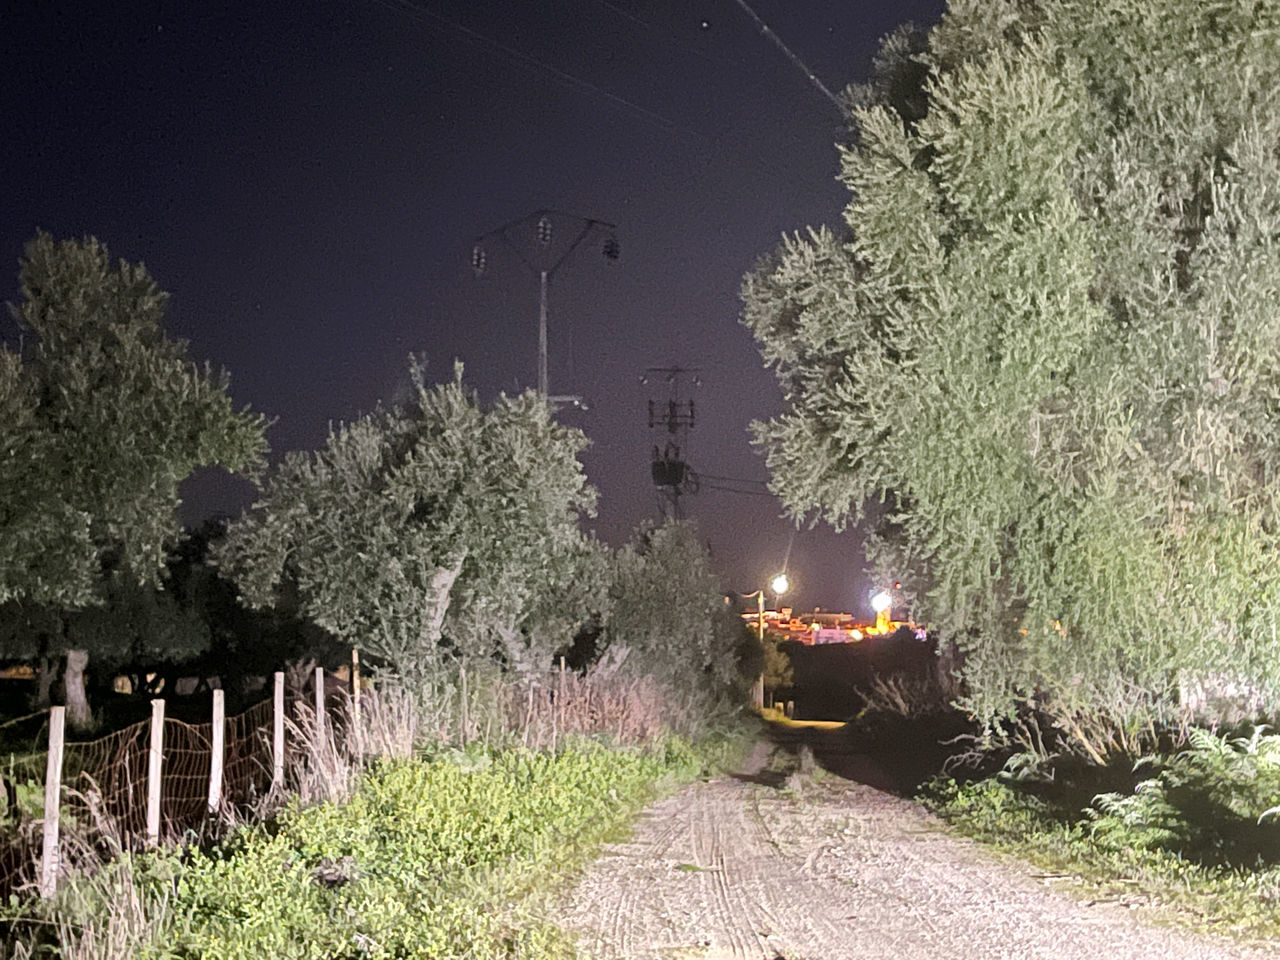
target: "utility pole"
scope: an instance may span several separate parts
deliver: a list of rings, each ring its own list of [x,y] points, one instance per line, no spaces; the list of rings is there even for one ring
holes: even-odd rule
[[[580,396],[549,396],[548,357],[548,303],[550,282],[556,271],[583,242],[593,235],[604,237],[601,252],[607,262],[616,262],[621,255],[615,225],[598,219],[580,217],[554,210],[542,209],[502,225],[476,238],[471,257],[472,270],[479,279],[487,270],[487,244],[499,243],[507,247],[539,279],[539,309],[537,387],[539,396],[551,403],[564,402],[585,408]],[[563,220],[576,225],[577,231],[568,245],[553,245],[553,223]]]
[[[700,486],[699,477],[686,460],[689,435],[696,423],[696,409],[692,391],[701,384],[700,369],[675,366],[648,368],[640,382],[650,387],[648,403],[648,426],[654,437],[651,466],[651,477],[659,496],[663,515],[680,520],[680,497],[687,493],[697,493]],[[665,399],[654,395],[666,393]],[[664,434],[666,439],[658,445]]]

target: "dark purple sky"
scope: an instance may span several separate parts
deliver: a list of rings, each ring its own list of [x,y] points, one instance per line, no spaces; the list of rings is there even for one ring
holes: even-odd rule
[[[597,242],[582,245],[555,275],[550,298],[550,390],[583,395],[591,409],[561,414],[591,437],[585,468],[601,495],[596,531],[615,545],[657,508],[650,477],[644,368],[674,365],[703,368],[689,462],[703,474],[763,481],[765,464],[748,442],[747,424],[780,410],[779,391],[738,319],[741,275],[787,231],[838,221],[847,193],[834,179],[842,129],[838,112],[754,26],[734,0],[632,0],[269,2],[23,3],[0,12],[1,117],[0,299],[16,299],[16,260],[38,226],[60,237],[94,234],[118,257],[144,261],[172,297],[168,329],[190,341],[192,355],[230,370],[234,399],[276,419],[269,436],[274,454],[321,445],[331,422],[353,418],[404,390],[409,351],[426,355],[429,376],[447,379],[456,356],[485,395],[536,383],[537,281],[518,260],[491,246],[487,274],[474,280],[468,260],[475,236],[543,206],[616,223],[622,260],[607,264]],[[796,605],[865,609],[868,590],[857,532],[794,531],[772,498],[706,490],[685,500],[733,589],[752,591],[790,555]],[[942,0],[751,0],[754,10],[832,91],[865,77],[879,38],[904,20],[930,25],[941,15]],[[214,512],[238,513],[249,497],[243,485],[205,476],[188,490],[187,519]]]

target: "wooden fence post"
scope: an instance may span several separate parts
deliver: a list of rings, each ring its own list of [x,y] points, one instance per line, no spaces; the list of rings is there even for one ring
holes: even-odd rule
[[[351,655],[350,690],[351,698],[351,716],[350,723],[353,736],[352,740],[357,757],[362,754],[361,725],[360,709],[361,705],[361,698],[358,648],[352,648]]]
[[[461,666],[459,670],[460,678],[460,713],[461,744],[464,749],[468,745],[469,728],[467,676],[465,666]]]
[[[150,734],[150,747],[148,755],[147,806],[146,819],[146,841],[149,846],[156,846],[159,840],[161,813],[161,789],[165,700],[157,698],[152,700],[152,712]]]
[[[557,749],[557,738],[564,738],[565,708],[564,698],[565,694],[565,683],[566,665],[565,656],[560,656],[559,661],[559,669],[558,686],[556,698],[556,734],[553,738],[552,748],[553,752]]]
[[[523,743],[527,748],[530,742],[529,738],[531,733],[534,703],[534,686],[532,681],[527,681],[527,706],[524,724],[523,739]]]
[[[65,706],[53,706],[50,710],[50,725],[45,787],[42,853],[39,893],[42,898],[49,899],[55,895],[59,863],[59,819],[65,724]]]
[[[209,788],[208,793],[208,810],[211,815],[216,815],[220,809],[222,793],[225,743],[225,706],[224,691],[216,688],[213,692],[212,735]]]
[[[316,666],[314,673],[315,722],[313,735],[315,755],[319,756],[323,751],[325,732],[325,696],[324,667]]]
[[[274,793],[284,788],[284,673],[278,670],[274,675],[273,716],[273,768],[271,790]]]

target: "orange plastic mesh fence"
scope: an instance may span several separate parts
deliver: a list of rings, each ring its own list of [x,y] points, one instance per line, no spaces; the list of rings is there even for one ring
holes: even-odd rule
[[[64,748],[62,818],[62,835],[74,837],[79,845],[107,852],[115,848],[138,849],[146,843],[147,786],[150,720],[132,725],[93,741],[67,743]],[[212,756],[212,723],[190,724],[166,716],[164,723],[161,774],[161,840],[170,840],[203,833],[211,821],[208,803]],[[220,805],[212,821],[245,817],[262,799],[271,787],[273,703],[269,699],[225,720],[223,773]],[[35,880],[34,861],[40,849],[39,822],[12,823],[0,833],[0,899]]]
[[[228,803],[235,809],[244,809],[252,806],[268,792],[271,780],[272,760],[272,702],[267,700],[226,721],[223,790],[224,803]]]

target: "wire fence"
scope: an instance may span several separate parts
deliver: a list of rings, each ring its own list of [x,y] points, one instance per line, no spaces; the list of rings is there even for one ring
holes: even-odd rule
[[[75,817],[78,813],[94,818],[103,813],[114,823],[122,848],[133,849],[145,843],[150,721],[143,721],[91,742],[65,745],[63,783],[69,789],[63,810]],[[163,722],[163,758],[161,784],[161,839],[175,839],[201,828],[210,813],[207,804],[212,755],[213,723],[190,724],[167,716]],[[265,700],[237,716],[226,718],[222,784],[222,794],[229,811],[249,808],[265,795],[271,779],[271,700]]]
[[[56,743],[51,722],[50,751],[60,748],[61,759],[56,818],[62,838],[57,843],[58,871],[160,842],[202,841],[218,835],[230,824],[260,815],[273,791],[287,792],[291,785],[282,778],[284,744],[275,738],[283,726],[283,711],[296,709],[300,697],[284,698],[282,682],[278,681],[276,695],[224,720],[216,763],[214,721],[193,724],[160,714],[162,748],[158,762],[158,792],[151,781],[152,748],[156,716],[91,741]],[[3,776],[6,807],[0,834],[0,903],[16,892],[38,886],[45,893],[44,836],[49,818],[32,817],[31,777],[23,784]],[[150,805],[158,811],[158,818],[149,823]],[[219,789],[210,789],[215,778]]]
[[[408,757],[421,736],[444,743],[498,742],[554,751],[569,736],[606,736],[623,742],[648,743],[697,714],[696,700],[675,698],[651,678],[630,676],[617,670],[622,658],[581,675],[565,669],[519,677],[470,677],[460,668],[455,694],[422,702],[398,685],[361,685],[355,652],[349,676],[343,679],[312,667],[275,675],[273,696],[235,716],[223,718],[221,691],[213,692],[213,722],[191,724],[164,715],[164,700],[154,700],[152,718],[91,741],[63,743],[64,707],[49,710],[49,752],[12,759],[7,774],[0,772],[8,804],[0,814],[0,902],[28,890],[51,898],[62,880],[75,872],[92,872],[121,852],[166,844],[202,844],[221,838],[232,825],[267,819],[291,796],[305,803],[344,799],[352,787],[354,776],[371,756]]]

